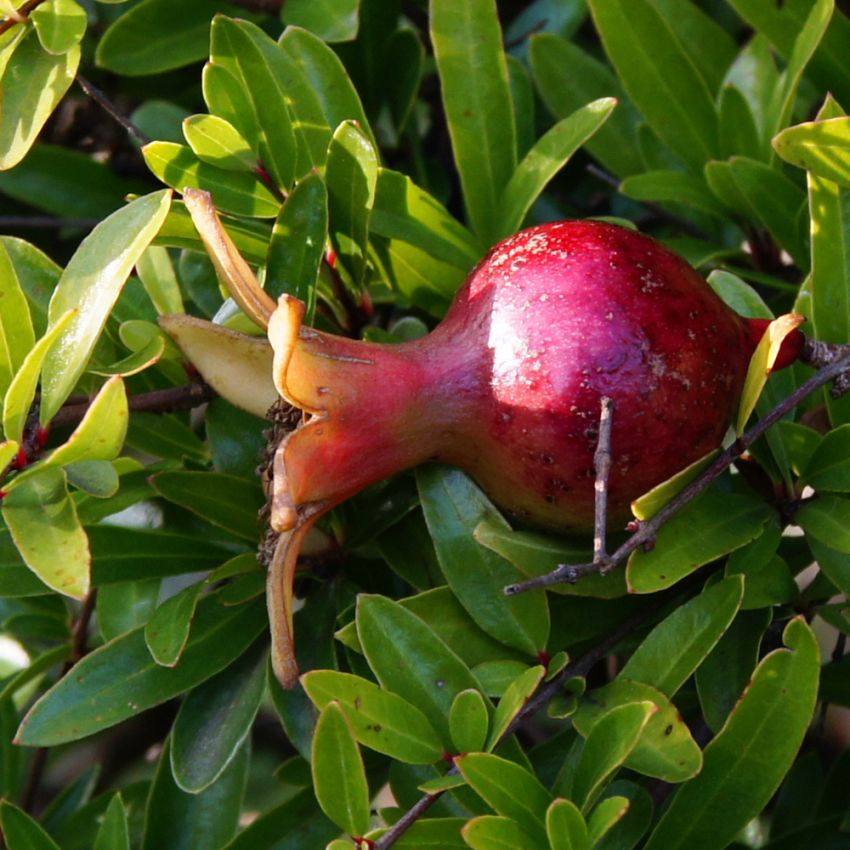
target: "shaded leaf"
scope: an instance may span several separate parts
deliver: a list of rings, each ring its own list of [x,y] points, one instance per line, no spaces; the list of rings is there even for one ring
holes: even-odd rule
[[[8,850],[59,850],[58,846],[44,829],[32,818],[25,812],[7,800],[3,800],[0,804],[0,823]]]
[[[492,729],[487,746],[488,750],[494,749],[501,740],[510,724],[528,700],[534,693],[548,671],[541,665],[537,665],[526,670],[514,679],[501,696],[493,720]]]
[[[452,742],[454,746],[454,751],[460,753],[473,752],[483,750],[487,737],[489,726],[489,711],[488,706],[484,698],[478,690],[468,689],[458,693],[452,704],[449,719]]]
[[[554,850],[585,850],[590,847],[588,842],[587,827],[580,811],[572,801],[560,798],[553,801],[546,812],[546,829],[550,847]]]
[[[487,815],[482,815],[468,821],[461,831],[467,845],[475,850],[524,850],[528,847],[534,846],[534,842],[514,819],[507,817]]]
[[[795,521],[810,535],[828,546],[841,552],[850,553],[850,499],[825,493],[803,504],[795,515]]]
[[[130,850],[130,843],[127,813],[122,800],[120,792],[116,792],[109,804],[104,815],[95,840],[93,850]]]
[[[326,42],[352,41],[357,35],[359,23],[359,12],[360,0],[288,0],[282,10],[282,18],[285,24],[299,26],[312,32]]]

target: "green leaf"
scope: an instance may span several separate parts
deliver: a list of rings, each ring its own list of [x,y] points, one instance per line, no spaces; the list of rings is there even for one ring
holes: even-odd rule
[[[804,123],[785,129],[774,138],[773,145],[778,154],[787,161],[809,171],[816,176],[844,186],[850,186],[850,117],[842,116]]]
[[[0,241],[0,299],[4,308],[0,311],[0,401],[5,394],[13,377],[22,364],[35,342],[34,332],[29,308],[14,265],[4,244]]]
[[[542,844],[545,840],[545,819],[547,810],[552,800],[551,796],[534,774],[518,764],[495,755],[486,753],[476,753],[460,756],[455,762],[466,781],[498,814],[514,819],[527,834]]]
[[[479,691],[474,689],[467,689],[457,694],[452,704],[449,717],[449,723],[454,751],[460,753],[476,752],[484,749],[490,722],[488,705],[485,699]]]
[[[340,828],[353,837],[363,836],[368,831],[370,818],[369,792],[364,768],[354,735],[342,709],[336,702],[329,702],[321,712],[314,735],[311,761],[314,787],[318,801],[323,810]]]
[[[216,782],[235,757],[249,734],[265,690],[266,663],[268,652],[264,641],[260,641],[240,658],[224,670],[191,691],[181,706],[173,725],[170,753],[171,769],[175,782],[180,789],[191,794],[201,793]]]
[[[381,688],[364,678],[331,670],[316,670],[302,675],[301,683],[313,703],[321,710],[333,700],[345,714],[358,741],[364,745],[398,760],[414,764],[429,764],[439,760],[443,751],[439,738],[424,714],[415,706],[396,694]]]
[[[637,519],[643,521],[651,519],[654,515],[688,485],[699,476],[719,454],[719,450],[714,450],[691,464],[668,479],[657,485],[633,501],[630,506],[633,514]]]
[[[317,279],[324,255],[328,231],[328,198],[326,186],[320,175],[312,173],[300,180],[288,196],[276,220],[268,248],[265,285],[271,297],[276,299],[284,292],[300,299],[307,305],[305,320],[308,324],[312,323],[316,300]]]
[[[393,845],[400,850],[465,850],[468,846],[461,836],[461,828],[467,823],[466,818],[456,817],[435,817],[420,820],[414,823]]]
[[[112,463],[104,460],[83,460],[66,465],[64,469],[69,482],[73,487],[99,499],[106,499],[112,497],[118,492],[120,485],[119,476]]]
[[[75,668],[74,676],[62,678],[28,712],[18,733],[18,742],[26,746],[52,746],[88,736],[168,700],[208,679],[237,659],[267,626],[262,599],[244,605],[229,607],[222,606],[215,595],[200,601],[189,641],[179,664],[173,668],[162,667],[153,661],[146,646],[142,629],[138,628],[109,642],[86,656]]]
[[[89,590],[89,574],[90,556],[88,540],[79,522],[73,500],[69,497],[65,475],[61,469],[46,467],[29,476],[10,491],[2,503],[2,517],[27,566],[48,586],[60,593],[79,599],[83,598]]]
[[[441,86],[442,98],[466,209],[472,227],[486,245],[498,240],[497,212],[499,200],[514,171],[517,156],[514,120],[505,55],[502,48],[502,37],[494,0],[474,0],[461,4],[448,0],[432,0],[430,8],[431,37]]]
[[[627,766],[648,776],[653,776],[669,782],[680,782],[689,779],[698,773],[702,764],[702,754],[676,707],[658,690],[644,683],[618,678],[613,682],[586,695],[572,718],[576,729],[585,736],[589,735],[600,718],[614,707],[630,703],[649,701],[654,703],[658,708],[645,727],[639,742],[626,761]]]
[[[475,850],[523,850],[531,846],[536,846],[516,820],[506,817],[487,815],[482,815],[469,820],[462,829],[462,834],[467,845]]]
[[[288,189],[296,176],[296,139],[286,95],[287,62],[279,46],[257,26],[245,21],[218,18],[215,23],[214,44],[214,58],[228,69],[240,81],[252,104],[259,131],[259,152],[262,163],[268,170],[279,188]],[[246,137],[249,145],[253,139]]]
[[[84,370],[108,316],[138,258],[156,234],[167,214],[172,193],[165,190],[137,199],[99,223],[81,244],[67,265],[50,301],[49,318],[53,324],[70,309],[76,309],[73,319],[49,350],[44,363],[40,417],[42,424],[50,421],[70,394]]]
[[[298,26],[310,31],[327,43],[352,41],[357,35],[359,24],[359,12],[360,0],[289,0],[282,8],[281,16],[285,24]]]
[[[603,837],[595,846],[595,850],[630,850],[638,845],[649,828],[653,818],[653,800],[649,793],[643,786],[624,780],[616,780],[606,789],[605,796],[624,798],[629,801],[628,810],[610,828]]]
[[[590,561],[592,556],[588,541],[558,538],[551,535],[534,532],[518,531],[506,528],[502,519],[487,518],[478,524],[474,532],[475,541],[496,552],[516,566],[523,574],[530,577],[545,574],[552,571],[561,563],[582,563]],[[603,576],[597,573],[586,576],[577,584],[564,584],[553,587],[551,591],[570,595],[613,598],[622,596],[627,592],[623,570],[614,570]]]
[[[136,271],[158,315],[185,312],[179,283],[167,250],[163,247],[151,244],[142,254],[136,264]]]
[[[95,58],[99,66],[122,75],[135,76],[159,73],[202,60],[207,56],[210,40],[210,23],[215,13],[236,11],[232,5],[222,0],[184,0],[176,7],[168,0],[144,0],[128,10],[109,27],[98,43]],[[163,28],[163,20],[169,23]]]
[[[706,184],[705,180],[696,175],[681,171],[669,170],[653,170],[627,177],[622,183],[620,189],[623,194],[636,200],[665,203],[672,202],[686,205],[716,217],[726,217],[726,211],[723,205],[719,203]]]
[[[762,155],[762,145],[753,109],[743,92],[735,85],[727,84],[722,87],[718,106],[719,120],[720,154],[725,158],[738,154],[754,159],[759,159]]]
[[[8,850],[61,850],[44,829],[32,818],[25,812],[7,800],[3,800],[0,804],[0,825]]]
[[[28,353],[6,392],[3,404],[3,429],[6,437],[21,443],[23,436],[24,426],[34,399],[39,376],[46,356],[51,347],[71,325],[77,314],[77,309],[69,309],[66,313],[58,318],[42,338],[38,340]]]
[[[572,156],[607,120],[617,103],[613,98],[603,98],[586,105],[568,117],[561,120],[538,140],[514,171],[499,201],[494,232],[497,238],[504,238],[516,232],[521,226],[528,212],[548,183],[569,160]]]
[[[659,531],[654,549],[649,552],[634,552],[628,562],[626,576],[630,591],[638,593],[654,592],[676,583],[699,567],[733,551],[756,537],[762,529],[770,514],[768,507],[760,500],[748,495],[722,492],[712,487],[686,507]]]
[[[204,162],[224,170],[243,171],[251,171],[257,166],[257,155],[238,131],[226,120],[217,116],[200,114],[191,116],[185,119],[182,125],[185,138],[195,155]]]
[[[345,121],[337,128],[329,145],[326,175],[331,238],[343,265],[348,271],[356,285],[360,285],[365,275],[369,220],[375,196],[378,168],[378,154],[365,134],[352,121]]]
[[[158,473],[150,480],[156,491],[166,499],[182,506],[212,523],[241,538],[256,542],[259,535],[258,513],[265,501],[258,482],[220,473],[185,471],[176,470]]]
[[[94,845],[93,850],[130,850],[130,843],[127,813],[122,800],[120,792],[116,792],[109,803],[98,830]]]
[[[43,126],[72,83],[80,60],[80,50],[75,46],[65,53],[54,55],[43,51],[36,32],[31,31],[19,41],[0,78],[3,94],[3,108],[0,114],[0,171],[10,169],[22,160],[38,136]]]
[[[24,240],[8,236],[0,236],[0,242],[8,254],[15,275],[29,303],[34,328],[36,335],[43,334],[47,324],[46,314],[50,296],[61,274],[61,268],[57,265],[45,254]]]
[[[178,191],[188,188],[196,188],[210,192],[216,207],[224,212],[240,215],[271,218],[277,215],[281,203],[269,189],[253,174],[225,170],[202,161],[186,146],[168,142],[151,142],[141,149],[149,169],[165,184]]]
[[[66,53],[79,43],[85,33],[87,25],[87,15],[85,9],[75,0],[52,0],[52,2],[35,8],[29,16],[34,25],[42,46],[49,54],[60,55]]]
[[[675,36],[662,16],[647,0],[589,0],[589,6],[606,51],[630,96],[643,113],[655,133],[693,169],[700,170],[706,161],[714,158],[718,145],[718,121],[711,93],[685,49]]]
[[[197,582],[175,594],[159,605],[144,627],[145,642],[152,657],[157,664],[172,668],[177,664],[188,641],[190,629],[200,595],[204,587],[204,582]]]
[[[215,783],[199,794],[187,794],[177,787],[171,774],[169,753],[170,747],[167,742],[161,753],[146,807],[144,832],[140,850],[204,850],[225,845],[236,833],[249,764],[249,750],[245,745]]]
[[[513,680],[501,696],[493,719],[492,728],[487,747],[488,751],[494,749],[500,742],[511,723],[540,684],[546,674],[546,669],[541,665],[537,665],[524,671]]]
[[[440,202],[405,175],[386,168],[379,168],[374,205],[369,221],[370,232],[392,239],[400,240],[425,251],[434,258],[450,264],[466,272],[480,259],[482,251],[473,235],[447,211]]]
[[[845,553],[850,553],[850,499],[843,497],[824,493],[804,503],[795,514],[795,522],[814,538],[832,548]]]
[[[425,622],[399,604],[380,596],[360,595],[357,606],[357,630],[360,641],[370,665],[382,687],[399,695],[420,709],[439,734],[445,747],[449,748],[451,739],[448,721],[451,706],[456,695],[463,690],[477,688],[477,682],[463,662]]]
[[[554,850],[589,850],[587,828],[582,814],[572,801],[560,798],[553,801],[546,812],[546,829],[550,847]]]
[[[651,685],[669,697],[673,696],[712,650],[731,623],[741,604],[745,584],[741,577],[731,576],[707,588],[698,596],[677,608],[650,632],[620,671],[622,677]]]
[[[558,118],[563,119],[590,101],[609,96],[615,97],[619,103],[610,117],[586,143],[586,149],[608,169],[621,178],[644,170],[638,150],[634,142],[639,116],[618,79],[606,65],[582,50],[579,46],[553,34],[539,34],[531,37],[529,57],[535,84],[546,106]]]
[[[771,798],[791,765],[811,721],[816,701],[820,654],[816,639],[801,617],[788,623],[783,636],[787,649],[773,651],[761,661],[748,688],[724,727],[705,749],[703,770],[698,777],[680,788],[649,839],[647,850],[704,849],[725,847],[751,819],[757,815]]]
[[[232,23],[228,18],[220,16],[214,19],[211,34],[210,62],[205,65],[202,76],[202,92],[210,114],[227,121],[240,135],[254,152],[258,150],[261,133],[252,98],[231,55],[232,49],[226,34]],[[167,140],[180,142],[182,138]]]
[[[533,657],[546,647],[549,629],[548,609],[544,592],[538,591],[507,598],[501,590],[522,576],[508,561],[477,543],[473,537],[473,529],[486,518],[499,522],[500,515],[476,485],[463,473],[455,469],[429,464],[417,470],[417,480],[425,518],[436,549],[441,569],[454,593],[478,625],[496,639]]]
[[[146,623],[156,606],[160,590],[160,582],[157,578],[152,580],[127,581],[99,587],[96,606],[98,628],[105,642]]]
[[[657,713],[658,708],[653,702],[634,702],[614,707],[600,718],[593,726],[587,737],[576,768],[572,784],[572,797],[585,813],[590,809],[615,771],[620,768],[636,746],[645,727],[653,714]]]
[[[615,827],[627,814],[629,807],[629,799],[622,797],[609,797],[601,802],[591,814],[588,823],[588,836],[590,845],[595,847],[611,829]]]

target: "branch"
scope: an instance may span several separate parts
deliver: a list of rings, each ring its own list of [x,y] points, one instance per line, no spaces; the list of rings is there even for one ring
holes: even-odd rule
[[[574,583],[584,575],[599,571],[601,567],[611,568],[624,562],[637,548],[653,546],[659,529],[701,493],[770,428],[807,397],[830,382],[835,381],[833,394],[838,396],[850,389],[850,346],[829,344],[807,339],[800,360],[819,369],[818,373],[802,384],[716,458],[708,468],[655,514],[651,520],[638,523],[637,530],[604,562],[594,561],[588,564],[563,564],[550,573],[507,586],[503,590],[508,596],[561,583]]]
[[[47,0],[27,0],[20,8],[16,10],[15,15],[11,15],[7,18],[0,22],[0,35],[1,35],[16,25],[24,23],[28,20],[29,15],[40,5]]]
[[[76,81],[86,95],[97,103],[118,123],[134,138],[141,144],[145,144],[151,141],[145,134],[124,115],[118,109],[106,96],[102,91],[81,75],[77,75]]]
[[[607,562],[606,542],[607,524],[608,484],[612,457],[611,442],[613,401],[608,397],[602,397],[599,430],[596,450],[594,456],[594,466],[596,474],[595,489],[594,562],[603,565]],[[606,568],[602,566],[600,571],[607,572]]]

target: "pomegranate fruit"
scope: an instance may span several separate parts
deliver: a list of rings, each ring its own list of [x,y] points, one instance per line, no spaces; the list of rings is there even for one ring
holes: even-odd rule
[[[564,221],[533,227],[498,243],[470,274],[444,319],[427,337],[393,346],[337,337],[302,325],[303,303],[285,295],[269,318],[268,335],[274,352],[273,377],[278,394],[305,412],[304,422],[280,445],[273,463],[272,525],[281,535],[269,575],[269,610],[274,632],[273,662],[279,679],[289,686],[297,675],[292,648],[292,583],[297,555],[308,530],[318,516],[370,484],[427,460],[438,460],[464,468],[502,509],[528,523],[556,530],[591,528],[594,516],[594,456],[602,396],[613,400],[612,461],[609,486],[609,516],[614,521],[626,519],[629,502],[719,445],[738,404],[749,360],[766,325],[742,318],[729,308],[687,263],[654,240],[629,229],[596,221]],[[796,330],[783,346],[782,360],[791,359],[802,338]],[[214,256],[216,240],[205,239]]]

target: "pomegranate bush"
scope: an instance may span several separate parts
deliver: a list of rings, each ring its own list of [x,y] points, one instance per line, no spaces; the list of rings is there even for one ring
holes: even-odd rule
[[[210,3],[31,1],[9,3],[0,26],[0,221],[0,387],[1,827],[7,848],[220,850],[341,847],[606,848],[844,847],[848,806],[846,617],[850,550],[848,358],[848,80],[842,59],[850,22],[831,0],[777,4],[643,0],[388,3],[369,0]]]

